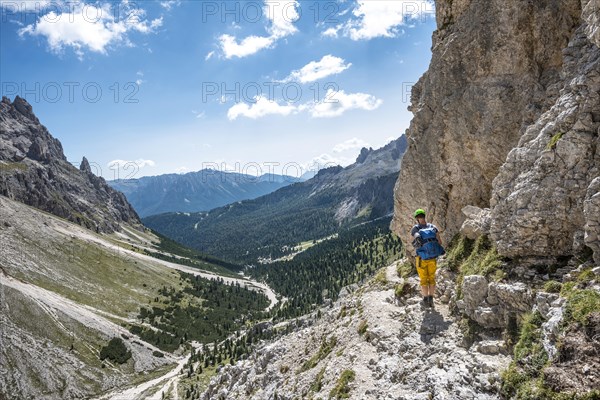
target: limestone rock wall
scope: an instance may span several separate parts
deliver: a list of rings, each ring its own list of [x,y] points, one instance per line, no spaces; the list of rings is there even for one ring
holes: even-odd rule
[[[578,0],[531,2],[516,1],[440,0],[436,4],[438,30],[434,33],[431,67],[414,87],[411,102],[414,118],[407,132],[409,145],[395,190],[395,212],[392,228],[406,244],[411,242],[408,233],[413,221],[410,213],[419,206],[427,210],[431,221],[440,227],[446,240],[451,239],[464,223],[470,234],[489,233],[503,256],[512,257],[528,256],[554,258],[585,250],[583,245],[600,250],[598,216],[598,185],[590,185],[598,175],[599,157],[597,150],[600,115],[598,45],[600,41],[600,0]],[[481,208],[483,213],[461,212],[467,206]],[[479,221],[469,221],[466,216],[478,214]]]
[[[497,244],[499,253],[508,257],[531,256],[551,259],[563,256],[584,254],[587,246],[595,251],[596,262],[600,262],[600,244],[598,218],[600,162],[600,49],[598,45],[598,23],[599,1],[582,1],[582,22],[563,54],[562,86],[558,98],[552,107],[527,129],[517,145],[509,154],[498,175],[494,180],[491,202],[491,237]]]

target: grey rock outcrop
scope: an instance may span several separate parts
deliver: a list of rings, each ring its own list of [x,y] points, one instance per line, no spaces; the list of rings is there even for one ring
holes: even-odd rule
[[[490,282],[484,277],[479,275],[465,276],[462,285],[463,299],[456,301],[457,308],[471,319],[480,325],[485,328],[495,328],[504,329],[508,324],[509,318],[514,315],[519,315],[531,310],[534,303],[533,296],[530,287],[523,283],[519,282],[509,284],[505,283]]]
[[[462,209],[462,213],[468,218],[464,222],[460,230],[461,234],[470,239],[474,240],[483,235],[488,235],[491,224],[491,217],[489,208],[483,209],[473,206],[467,206]]]
[[[338,384],[343,371],[353,371],[355,378],[347,384],[347,398],[359,400],[402,399],[410,400],[419,399],[496,399],[500,381],[500,372],[510,360],[502,343],[496,340],[486,340],[468,348],[463,347],[463,334],[446,306],[437,303],[435,312],[424,312],[419,305],[420,296],[416,294],[407,297],[405,304],[394,304],[394,290],[380,285],[365,287],[340,299],[330,307],[323,310],[322,317],[309,326],[297,330],[273,342],[262,343],[250,357],[231,366],[224,366],[212,380],[200,399],[261,399],[336,398],[331,392]],[[389,282],[403,284],[396,274],[396,264],[391,264],[386,272]],[[327,351],[323,350],[325,341],[331,346]],[[439,283],[450,286],[454,283],[447,281]]]
[[[121,222],[136,226],[141,226],[139,218],[122,193],[110,188],[102,178],[93,174],[89,162],[84,157],[79,170],[69,163],[64,155],[61,143],[49,133],[34,114],[31,105],[18,96],[12,102],[4,96],[0,104],[0,195],[2,195],[61,217],[98,232],[112,232],[119,229]]]
[[[600,228],[600,177],[594,179],[588,188],[586,199],[584,202],[584,216],[586,221],[585,230],[585,244],[594,251],[594,261],[598,264],[600,264],[600,236],[599,232]]]
[[[465,218],[460,210],[467,205],[489,207],[493,181],[510,150],[516,146],[526,127],[534,123],[555,101],[561,88],[562,52],[581,23],[581,0],[554,0],[542,2],[529,2],[498,0],[437,0],[436,4],[437,30],[433,36],[432,60],[429,69],[413,88],[410,110],[415,114],[407,133],[409,144],[395,189],[395,216],[391,227],[405,243],[411,243],[408,234],[412,222],[411,213],[415,208],[425,208],[433,222],[444,232],[448,241],[458,232]]]
[[[542,325],[542,343],[550,359],[554,359],[558,352],[556,345],[561,333],[561,323],[563,319],[565,298],[560,298],[558,294],[539,292],[536,296],[534,309],[539,312],[542,317],[545,321]]]
[[[583,21],[563,53],[564,59],[559,96],[552,107],[527,129],[517,145],[509,154],[493,183],[493,190],[490,204],[492,220],[490,236],[497,243],[499,254],[510,257],[526,256],[537,256],[541,258],[554,258],[579,254],[585,251],[584,245],[594,249],[596,260],[600,260],[600,249],[597,202],[598,182],[593,183],[600,175],[600,58],[600,49],[595,39],[587,36],[590,29],[597,33],[597,27],[592,29],[585,19],[593,14],[597,25],[598,1],[583,1]],[[596,12],[588,14],[592,7],[596,7]]]

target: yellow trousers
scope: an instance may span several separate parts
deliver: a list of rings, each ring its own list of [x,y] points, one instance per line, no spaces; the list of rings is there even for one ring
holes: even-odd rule
[[[421,286],[431,286],[435,285],[435,274],[437,267],[437,259],[423,260],[417,256],[416,259],[416,264]]]

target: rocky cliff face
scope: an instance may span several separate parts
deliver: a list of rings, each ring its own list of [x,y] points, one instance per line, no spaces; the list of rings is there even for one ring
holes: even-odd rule
[[[575,398],[598,395],[597,361],[600,350],[595,334],[600,331],[598,278],[600,258],[600,0],[531,1],[438,0],[436,6],[438,29],[434,34],[432,65],[412,91],[412,110],[415,115],[408,132],[409,145],[395,189],[395,214],[392,227],[407,244],[412,209],[426,207],[431,220],[443,229],[447,241],[460,232],[462,236],[440,265],[459,274],[446,285],[442,279],[438,291],[474,330],[502,331],[508,345],[514,345],[511,366],[502,374],[502,398],[553,398],[558,393],[568,393]],[[480,245],[490,238],[490,249],[478,253]],[[458,265],[451,260],[464,251],[465,255]]]
[[[580,255],[586,252],[586,246],[594,251],[596,262],[600,262],[600,45],[598,16],[600,12],[600,1],[582,1],[581,23],[563,53],[563,63],[558,97],[550,109],[526,129],[517,146],[511,150],[493,183],[491,202],[491,235],[501,254],[509,257],[528,256],[555,259],[562,256]]]
[[[565,65],[563,52],[576,33],[585,35],[581,0],[554,0],[542,2],[529,2],[498,0],[438,0],[436,4],[438,30],[434,33],[431,65],[428,71],[413,88],[411,109],[415,115],[408,132],[409,145],[395,190],[395,214],[392,229],[398,233],[405,243],[409,243],[408,232],[412,223],[411,212],[418,207],[426,208],[432,220],[444,231],[448,240],[458,232],[465,219],[461,210],[466,206],[489,207],[493,189],[492,183],[509,153],[533,124],[557,102],[565,85]],[[529,168],[514,161],[514,174],[526,173]],[[503,198],[514,205],[508,189],[503,191]],[[506,220],[496,224],[499,228]],[[496,188],[503,186],[497,181]]]
[[[34,114],[31,105],[18,96],[12,102],[4,96],[0,104],[0,194],[75,222],[87,228],[100,232],[112,232],[119,229],[119,223],[140,224],[139,218],[122,193],[118,192],[107,185],[103,178],[95,176],[92,172],[89,162],[84,158],[79,169],[70,164],[64,156],[61,143],[51,135]]]

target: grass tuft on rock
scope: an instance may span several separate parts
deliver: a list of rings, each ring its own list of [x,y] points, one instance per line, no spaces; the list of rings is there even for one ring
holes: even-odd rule
[[[465,276],[474,275],[481,275],[496,281],[500,281],[505,278],[506,274],[502,268],[503,262],[495,247],[486,235],[482,235],[474,241],[462,236],[458,236],[453,239],[449,248],[446,259],[447,265],[450,270],[458,273],[457,280],[457,298],[462,298],[462,282]]]
[[[355,380],[356,373],[352,370],[344,370],[342,373],[335,386],[330,393],[330,399],[342,399],[349,398],[350,390],[349,383]]]
[[[319,351],[312,357],[303,364],[299,371],[300,372],[304,372],[315,367],[319,362],[327,357],[331,352],[337,344],[337,339],[334,335],[328,340],[326,337],[322,342]]]
[[[588,318],[591,313],[600,310],[600,293],[591,289],[579,289],[577,286],[577,282],[565,282],[562,286],[560,293],[561,296],[567,299],[565,310],[565,314],[563,318],[563,326],[567,326],[576,322],[586,326],[588,325]]]
[[[357,329],[357,333],[362,336],[364,334],[365,334],[368,328],[368,323],[364,320],[362,320],[359,324],[358,328]]]
[[[547,145],[546,149],[550,150],[551,149],[555,149],[559,140],[563,137],[564,133],[563,132],[559,132],[552,136],[552,137]]]
[[[413,275],[417,274],[416,269],[412,262],[406,261],[405,262],[399,263],[398,264],[396,268],[397,274],[400,277],[406,279],[412,275]]]
[[[556,281],[552,280],[550,280],[544,284],[543,290],[548,293],[560,293],[560,292],[562,288],[562,284]]]

